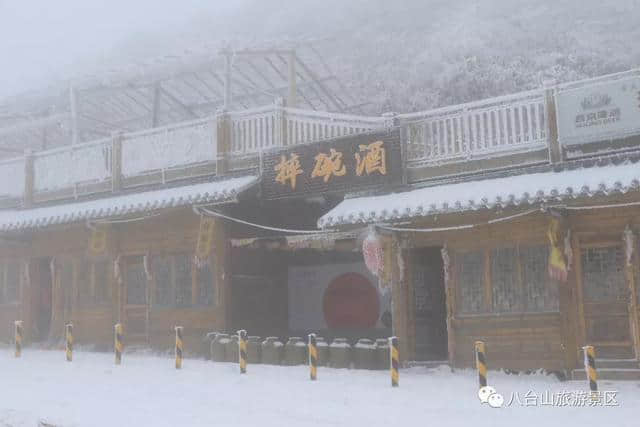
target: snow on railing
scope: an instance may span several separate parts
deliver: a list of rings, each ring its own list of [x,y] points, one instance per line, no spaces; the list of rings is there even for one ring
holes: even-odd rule
[[[287,145],[292,145],[310,142],[318,140],[361,133],[383,128],[387,120],[383,117],[371,117],[314,111],[289,108],[285,108],[285,118],[286,141]]]
[[[74,187],[75,185],[85,183],[100,182],[110,177],[111,159],[111,139],[107,138],[87,143],[63,147],[55,149],[34,153],[34,188],[35,192],[52,191]]]
[[[25,184],[24,172],[25,172],[25,158],[14,158],[0,161],[0,198],[9,198],[22,197],[24,192]]]
[[[281,145],[281,125],[278,119],[281,115],[282,109],[275,106],[270,106],[230,113],[231,123],[231,154],[242,154],[251,153]]]
[[[431,163],[461,161],[473,158],[490,156],[497,153],[527,151],[541,148],[547,145],[547,114],[543,90],[538,90],[418,113],[399,115],[400,122],[407,126],[407,158],[413,166]]]
[[[122,146],[122,170],[123,176],[128,177],[190,165],[209,162],[215,160],[217,154],[216,141],[216,123],[215,118],[206,118],[153,129],[123,135]]]
[[[287,108],[275,105],[244,111],[230,113],[231,121],[231,153],[237,155],[257,153],[262,150],[271,148],[304,143],[325,139],[370,131],[384,127],[386,119],[382,117],[370,117]]]

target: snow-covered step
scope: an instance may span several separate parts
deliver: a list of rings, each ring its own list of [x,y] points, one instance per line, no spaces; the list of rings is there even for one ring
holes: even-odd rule
[[[640,381],[640,369],[636,368],[625,369],[623,368],[603,368],[601,369],[597,369],[598,379],[601,380],[612,380],[635,381]],[[582,380],[586,381],[586,374],[584,369],[577,369],[572,371],[572,380]]]

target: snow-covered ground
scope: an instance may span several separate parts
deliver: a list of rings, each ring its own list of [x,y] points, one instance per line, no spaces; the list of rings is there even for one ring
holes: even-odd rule
[[[515,376],[490,371],[490,383],[505,397],[505,407],[496,409],[480,403],[476,395],[476,375],[470,370],[451,373],[448,369],[428,370],[419,367],[401,371],[399,388],[390,388],[388,372],[320,368],[317,383],[309,382],[307,367],[248,366],[248,375],[240,376],[237,365],[185,359],[182,370],[174,370],[174,360],[166,355],[124,354],[122,366],[114,366],[112,354],[76,351],[72,363],[65,362],[64,352],[25,349],[22,358],[16,360],[5,346],[0,351],[0,426],[37,426],[40,421],[57,426],[173,426],[396,426],[561,426],[637,426],[640,403],[640,385],[636,382],[600,382],[601,390],[617,391],[615,397],[619,406],[531,406],[547,392],[553,395],[572,395],[577,400],[586,385],[582,382],[559,382],[553,377],[540,374]]]

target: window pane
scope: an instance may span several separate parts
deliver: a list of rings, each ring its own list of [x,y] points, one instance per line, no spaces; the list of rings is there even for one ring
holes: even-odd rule
[[[459,272],[458,276],[459,288],[461,292],[460,298],[461,306],[461,313],[479,313],[483,311],[483,293],[484,271],[484,254],[479,251],[473,252],[459,253],[458,258]]]
[[[517,260],[517,252],[515,248],[496,248],[491,251],[491,270],[492,286],[493,312],[514,312],[519,310],[519,304],[521,299],[521,295],[518,283]]]
[[[5,294],[5,302],[11,303],[12,302],[17,302],[19,298],[20,272],[20,264],[17,262],[8,262],[7,265],[6,283]]]
[[[549,279],[548,267],[549,247],[545,246],[526,247],[520,248],[520,253],[522,266],[523,286],[525,310],[529,312],[552,311],[559,311],[559,299],[557,281]]]
[[[622,247],[606,247],[604,248],[586,248],[581,251],[581,256],[583,276],[583,283],[585,299],[591,301],[615,301],[623,299],[626,295],[626,287],[624,275],[624,259]]]
[[[212,261],[209,261],[198,267],[197,272],[199,294],[198,299],[198,305],[216,305],[215,285],[214,282],[215,278],[212,266]]]
[[[187,255],[175,255],[175,262],[176,294],[176,300],[175,302],[177,306],[188,306],[192,304],[192,258]]]
[[[107,261],[99,261],[94,264],[94,270],[95,290],[94,300],[96,304],[107,304],[111,302],[111,288],[109,278],[109,273],[110,263]]]
[[[170,306],[172,301],[171,294],[171,261],[170,257],[162,256],[153,257],[152,264],[153,277],[155,281],[156,290],[155,295],[155,304],[161,306]]]
[[[127,304],[135,304],[142,305],[146,304],[146,289],[147,281],[141,257],[134,263],[127,263],[126,277],[127,297]]]

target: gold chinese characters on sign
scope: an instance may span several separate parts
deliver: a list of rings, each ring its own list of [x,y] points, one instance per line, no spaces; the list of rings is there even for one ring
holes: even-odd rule
[[[359,144],[358,151],[354,154],[355,160],[355,175],[359,177],[365,175],[371,175],[377,173],[381,175],[387,175],[386,160],[386,149],[384,146],[384,141],[378,141],[368,144]],[[321,179],[327,184],[333,176],[339,177],[347,175],[347,168],[343,160],[343,153],[331,147],[329,153],[319,153],[314,158],[315,164],[311,174],[311,179]],[[298,154],[292,153],[289,157],[282,155],[279,162],[275,165],[274,169],[276,173],[275,181],[283,185],[289,185],[293,191],[296,189],[297,176],[304,173]]]

